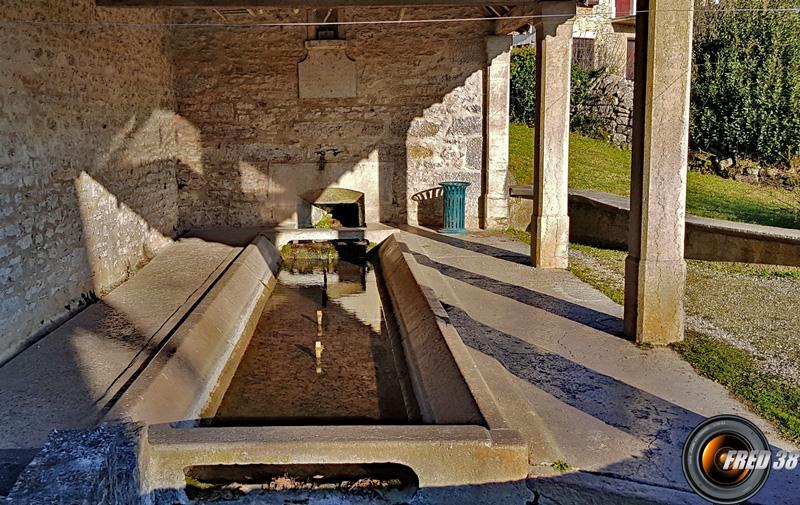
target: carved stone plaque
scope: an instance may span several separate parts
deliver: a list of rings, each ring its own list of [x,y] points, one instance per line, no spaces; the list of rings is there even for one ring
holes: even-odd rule
[[[298,64],[299,99],[322,98],[345,98],[357,96],[357,86],[356,63],[347,56],[346,52],[347,42],[343,40],[306,40],[307,58]]]

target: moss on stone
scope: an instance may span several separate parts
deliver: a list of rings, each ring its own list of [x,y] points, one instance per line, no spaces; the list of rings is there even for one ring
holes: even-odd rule
[[[531,240],[531,237],[529,233],[519,230],[512,228],[506,230],[507,234],[525,243],[530,244]]]
[[[557,471],[561,473],[567,473],[572,471],[573,467],[566,462],[567,461],[559,460],[552,463],[551,467]]]
[[[329,242],[313,242],[311,243],[291,243],[284,245],[281,249],[281,258],[285,264],[292,264],[298,261],[334,261],[338,259],[339,255],[335,245]]]
[[[314,226],[315,229],[330,229],[332,224],[332,216],[329,214],[325,214]]]
[[[429,158],[433,156],[433,151],[429,148],[423,146],[417,145],[409,145],[407,148],[407,152],[410,159],[416,159]]]
[[[203,482],[189,476],[185,476],[185,480],[187,487],[205,490],[210,489],[216,487],[214,484]]]

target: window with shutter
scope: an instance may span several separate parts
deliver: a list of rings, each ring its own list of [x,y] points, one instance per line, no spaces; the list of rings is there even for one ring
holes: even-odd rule
[[[626,60],[625,75],[628,80],[634,80],[635,53],[635,39],[628,39],[627,42]]]

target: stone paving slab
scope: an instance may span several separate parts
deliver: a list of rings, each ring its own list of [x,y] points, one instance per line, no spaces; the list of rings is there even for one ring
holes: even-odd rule
[[[199,297],[217,273],[234,258],[239,248],[193,238],[179,240],[165,248],[146,266],[132,278],[95,304],[88,307],[2,366],[0,372],[0,494],[7,491],[15,476],[44,443],[51,429],[87,428],[94,425],[120,389],[156,349],[176,318]]]
[[[719,414],[738,414],[753,420],[763,429],[774,448],[793,448],[767,423],[730,396],[722,386],[700,376],[670,348],[641,348],[622,338],[622,307],[568,272],[540,270],[529,266],[529,246],[506,236],[485,234],[460,237],[444,236],[427,229],[404,227],[404,239],[424,269],[437,270],[445,280],[431,286],[446,306],[450,319],[475,355],[475,360],[505,412],[517,412],[509,419],[511,427],[527,435],[530,446],[534,490],[540,485],[543,501],[548,492],[564,495],[549,497],[557,503],[573,503],[569,493],[578,493],[576,483],[585,482],[587,497],[605,487],[625,490],[620,496],[649,503],[698,503],[683,477],[680,460],[683,444],[690,431],[706,417]],[[798,472],[775,472],[753,503],[797,503]],[[560,459],[580,472],[554,476],[550,465]],[[508,383],[513,385],[515,394],[509,392]]]

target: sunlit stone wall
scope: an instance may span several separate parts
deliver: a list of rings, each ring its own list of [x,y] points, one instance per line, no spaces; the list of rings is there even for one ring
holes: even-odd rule
[[[298,9],[254,11],[256,15],[224,21],[212,11],[185,10],[167,11],[98,8],[92,0],[6,0],[0,13],[0,270],[0,363],[12,356],[34,338],[130,277],[179,233],[191,227],[273,225],[295,225],[299,193],[334,185],[365,192],[365,210],[371,221],[441,224],[441,180],[471,181],[467,197],[467,227],[478,227],[482,183],[486,38],[494,30],[491,22],[347,25],[339,28],[343,43],[322,44],[323,61],[306,62],[307,75],[324,77],[299,82],[298,65],[307,59],[312,30],[305,27],[164,26],[164,22],[245,24],[308,21],[306,10]],[[350,8],[339,11],[339,20],[374,21],[483,17],[483,8],[444,9]],[[343,82],[326,84],[324,53],[343,64],[330,73]],[[342,152],[320,170],[316,150],[333,147]]]
[[[300,82],[297,64],[307,59],[309,31],[307,27],[183,27],[173,30],[172,46],[179,114],[201,131],[203,173],[178,165],[180,221],[186,227],[277,225],[294,226],[298,193],[336,184],[364,192],[367,211],[373,209],[382,221],[436,224],[441,221],[441,194],[436,189],[440,181],[457,179],[472,182],[467,199],[467,226],[478,227],[483,157],[483,96],[486,49],[485,36],[493,31],[489,22],[444,23],[349,25],[339,27],[339,38],[344,39],[344,55],[337,53],[340,43],[326,45],[328,56],[311,56],[305,67],[319,76],[316,82]],[[340,21],[374,21],[482,17],[487,13],[481,8],[453,9],[350,8],[338,11]],[[244,25],[281,22],[307,22],[307,13],[302,10],[254,10],[255,16],[234,17],[226,21],[210,11],[176,10],[175,23],[230,23]],[[355,73],[355,94],[350,79],[333,87],[325,81],[325,57],[329,58],[331,76],[343,79],[342,70]],[[325,171],[318,170],[316,150],[336,147],[342,154],[329,156]],[[342,95],[328,98],[299,98],[325,96],[325,92]]]
[[[95,26],[94,22],[158,23],[163,16],[136,10],[109,12],[95,7],[93,0],[5,0],[0,15],[0,113],[0,363],[10,357],[35,336],[126,279],[174,236],[177,221],[175,160],[181,139],[192,139],[192,131],[175,116],[172,67],[165,49],[166,33],[162,27]]]

